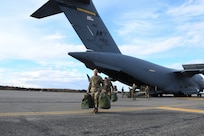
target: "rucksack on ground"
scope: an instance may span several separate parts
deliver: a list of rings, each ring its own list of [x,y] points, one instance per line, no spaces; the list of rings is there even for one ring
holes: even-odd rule
[[[111,105],[110,103],[110,99],[108,95],[105,93],[101,93],[99,97],[99,107],[102,109],[110,109]]]
[[[111,95],[111,100],[112,102],[116,102],[118,99],[117,93],[116,92],[112,92]]]
[[[94,102],[92,97],[91,94],[87,93],[86,94],[85,93],[81,103],[81,108],[84,109],[93,108],[94,106]]]

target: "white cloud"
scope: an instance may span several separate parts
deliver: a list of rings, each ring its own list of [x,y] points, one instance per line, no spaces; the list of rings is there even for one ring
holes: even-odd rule
[[[204,42],[202,36],[203,38],[204,32],[204,25],[203,21],[204,11],[204,1],[200,0],[187,0],[186,2],[181,5],[177,7],[172,8],[167,11],[167,14],[170,15],[170,16],[174,22],[175,26],[177,29],[177,34],[183,37],[183,43],[184,43],[189,47],[204,47]]]
[[[53,60],[60,59],[67,57],[67,52],[70,51],[84,51],[85,47],[82,45],[70,45],[66,44],[61,41],[65,36],[59,33],[52,34],[45,36],[43,32],[40,32],[32,31],[32,26],[30,26],[31,28],[26,27],[28,26],[23,27],[22,25],[18,25],[22,23],[20,21],[12,26],[6,27],[4,25],[0,25],[1,29],[0,34],[2,39],[0,42],[0,49],[1,47],[0,54],[0,60],[11,59],[26,59],[36,61],[48,60],[49,59],[53,61]]]
[[[185,64],[204,64],[204,58],[203,60],[201,59],[191,59],[193,60],[189,60],[185,62],[178,62],[180,61],[167,65],[166,66],[166,67],[180,70],[183,69],[182,65]]]
[[[31,18],[29,15],[47,1],[37,0],[39,1],[33,1],[34,4],[30,4],[31,7],[27,6],[21,8],[16,5],[12,8],[14,12],[4,13],[6,14],[2,16],[0,24],[0,33],[1,37],[0,44],[0,58],[1,64],[4,63],[7,65],[2,66],[0,76],[0,84],[6,85],[10,85],[30,87],[63,87],[83,88],[86,84],[87,80],[83,69],[81,72],[79,67],[84,67],[84,65],[78,61],[68,56],[67,52],[80,51],[84,51],[86,50],[84,46],[79,44],[69,44],[69,42],[72,43],[72,41],[66,42],[65,38],[63,31],[58,31],[50,29],[50,20],[41,21]],[[59,24],[56,22],[55,26],[59,26],[59,28],[64,30],[64,26],[59,25],[64,25],[59,20]],[[27,61],[24,63],[17,63],[25,60]],[[66,25],[70,24],[65,19]],[[73,38],[70,34],[68,38]],[[62,17],[66,19],[66,17],[64,16]],[[2,4],[5,5],[10,5],[8,4]],[[68,27],[67,31],[70,29]],[[35,9],[32,7],[36,7]],[[31,63],[35,63],[31,65]]]
[[[131,12],[126,12],[119,16],[119,17],[115,22],[118,26],[120,29],[117,31],[120,36],[125,38],[128,37],[138,37],[146,35],[146,36],[152,33],[152,29],[153,30],[155,30],[157,27],[155,23],[157,21],[155,21],[158,17],[159,15],[155,13],[151,13],[155,11],[148,11],[144,13],[145,12],[137,11],[129,11]],[[149,33],[150,31],[151,33]]]
[[[37,87],[50,87],[85,88],[87,87],[87,80],[85,74],[87,73],[91,75],[93,72],[85,68],[84,64],[67,55],[68,52],[81,51],[85,51],[86,49],[82,44],[64,15],[58,15],[39,20],[31,18],[30,15],[47,1],[43,0],[34,0],[28,1],[22,0],[12,4],[8,1],[0,6],[1,10],[0,33],[1,37],[0,44],[0,62],[2,63],[6,62],[15,63],[14,67],[5,66],[0,69],[1,83],[10,84],[18,86]],[[140,0],[136,1],[132,0],[128,2],[120,0],[109,0],[101,1],[93,0],[102,15],[106,18],[105,22],[110,22],[114,20],[114,24],[108,24],[111,30],[112,31],[117,31],[116,40],[121,41],[119,49],[120,48],[122,52],[131,56],[151,58],[152,56],[161,55],[170,51],[174,53],[173,49],[187,50],[187,48],[193,50],[192,56],[198,55],[193,53],[196,52],[201,51],[204,45],[203,38],[204,32],[203,30],[204,26],[202,17],[203,15],[203,1],[189,1],[177,7],[171,5],[163,6],[167,3],[162,2],[162,4],[158,2],[153,4],[149,4],[149,1]],[[182,52],[179,53],[193,62],[203,62],[202,59],[190,58],[190,54],[181,54]],[[182,58],[175,64],[171,62],[164,64],[174,67],[178,67],[178,64],[184,63],[180,60],[188,61]],[[35,62],[30,67],[28,63],[20,64],[16,64],[15,60],[25,60],[29,62]],[[197,50],[193,51],[194,46]],[[11,5],[6,7],[2,5]]]
[[[64,36],[59,33],[54,33],[56,34],[48,35],[44,38],[46,39],[44,40],[61,40],[65,38],[65,36]]]
[[[187,0],[186,2],[179,6],[171,9],[168,12],[169,14],[173,16],[178,17],[182,16],[182,18],[183,20],[185,16],[186,17],[199,16],[204,14],[204,1],[202,0]]]
[[[184,38],[183,39],[185,40],[185,44],[189,45],[190,43],[190,45],[204,47],[203,34],[204,36],[204,24],[201,20],[201,22],[197,21],[198,22],[188,22],[184,23],[186,24],[178,25],[178,31],[182,34]]]
[[[24,87],[32,87],[45,88],[49,86],[51,88],[68,88],[73,89],[69,87],[71,87],[80,89],[84,89],[83,87],[88,85],[88,81],[85,74],[81,72],[80,72],[76,69],[68,69],[64,70],[60,69],[51,69],[48,68],[44,69],[36,69],[25,71],[15,71],[9,70],[11,71],[5,70],[0,70],[3,71],[7,71],[7,73],[1,73],[1,80],[0,84],[6,85],[10,84],[9,85]]]
[[[201,7],[204,3],[204,2],[200,1],[189,1],[177,7],[170,5],[166,9],[162,9],[164,4],[157,4],[158,7],[155,7],[145,11],[144,10],[136,11],[132,11],[123,13],[115,22],[118,26],[119,29],[117,30],[119,39],[122,43],[120,47],[119,47],[123,53],[133,56],[139,57],[143,56],[150,57],[154,54],[155,56],[158,52],[161,57],[161,53],[168,53],[171,49],[171,53],[174,49],[177,53],[177,49],[181,49],[186,50],[187,48],[190,50],[195,50],[195,48],[203,48],[204,42],[202,37],[204,33],[203,30],[204,27],[203,22],[203,16],[192,16],[194,12],[197,12],[193,15],[201,15],[204,13],[199,10],[194,10]],[[180,8],[184,8],[181,10],[189,9],[182,13],[178,11]],[[186,15],[189,15],[189,20],[184,19]],[[191,55],[183,53],[183,56]],[[191,16],[187,13],[192,12]],[[183,19],[185,20],[181,21]]]
[[[153,42],[151,41],[145,41],[135,40],[133,43],[125,45],[120,46],[121,51],[126,54],[133,56],[151,56],[149,55],[154,54],[164,52],[171,49],[175,48],[181,44],[178,44],[182,42],[182,39],[179,37],[172,37],[174,38],[165,39],[161,39]]]

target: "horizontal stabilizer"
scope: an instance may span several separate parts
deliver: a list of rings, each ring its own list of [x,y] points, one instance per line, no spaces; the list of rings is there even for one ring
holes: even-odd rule
[[[46,17],[60,13],[62,13],[61,9],[59,7],[56,3],[55,0],[50,0],[46,3],[31,15],[32,17],[39,18],[39,19],[42,18]]]

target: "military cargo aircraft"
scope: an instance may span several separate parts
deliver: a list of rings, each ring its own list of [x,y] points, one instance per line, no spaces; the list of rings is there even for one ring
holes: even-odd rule
[[[154,92],[156,95],[169,94],[190,96],[193,94],[197,94],[204,89],[204,77],[200,74],[204,74],[204,64],[193,64],[183,65],[184,70],[179,70],[167,68],[150,62],[122,54],[116,44],[103,22],[98,13],[92,1],[93,0],[50,0],[31,15],[31,16],[37,18],[42,18],[60,13],[64,13],[67,18],[76,32],[87,49],[87,51],[83,52],[69,52],[68,54],[75,58],[84,63],[87,68],[92,69],[97,68],[101,72],[107,75],[111,78],[118,81],[128,85],[132,85],[134,83],[139,86],[144,85],[148,85],[154,88]]]

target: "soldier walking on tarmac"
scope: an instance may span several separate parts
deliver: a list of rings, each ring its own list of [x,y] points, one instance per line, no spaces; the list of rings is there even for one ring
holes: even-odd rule
[[[124,88],[123,86],[121,90],[122,95],[122,99],[124,96]]]
[[[131,91],[133,100],[136,100],[136,90],[137,86],[134,82],[133,84],[132,89]]]
[[[98,70],[96,69],[94,69],[94,74],[90,79],[88,90],[88,92],[91,92],[92,93],[92,97],[94,101],[94,111],[92,112],[96,113],[98,112],[99,100],[99,95],[102,89],[103,84],[103,80],[101,76],[98,75]]]
[[[149,93],[150,87],[147,85],[145,88],[145,94],[146,98],[150,99],[148,98],[150,98]]]
[[[111,93],[112,91],[110,90],[113,90],[113,86],[110,80],[106,77],[105,77],[104,81],[103,88],[106,92],[110,99],[111,99]]]

